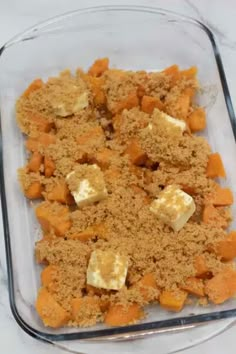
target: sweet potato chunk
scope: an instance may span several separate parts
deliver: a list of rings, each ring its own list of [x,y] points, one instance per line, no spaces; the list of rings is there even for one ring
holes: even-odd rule
[[[77,234],[73,234],[67,237],[73,239],[77,239],[81,241],[82,242],[86,242],[91,239],[95,237],[102,238],[106,238],[107,230],[105,224],[100,223],[102,224],[99,224],[92,226],[89,227],[83,231]]]
[[[56,142],[56,138],[55,135],[50,134],[46,133],[40,133],[38,137],[36,138],[28,138],[28,139],[25,143],[25,145],[28,150],[33,152],[38,150],[40,146],[44,146],[45,147],[55,143]]]
[[[132,164],[139,166],[144,164],[146,162],[147,158],[147,156],[145,152],[144,152],[136,139],[133,139],[128,145],[124,153],[128,155]]]
[[[97,139],[104,137],[104,133],[102,128],[99,126],[95,127],[90,129],[90,130],[83,134],[78,136],[77,139],[78,144],[82,145],[87,144],[87,143],[92,142]]]
[[[160,295],[159,302],[160,300],[160,305],[168,310],[177,312],[181,311],[187,298],[187,292],[182,290],[179,290],[179,289],[175,291],[163,291]]]
[[[189,115],[188,120],[188,124],[192,132],[196,132],[204,130],[206,127],[206,114],[204,109],[200,107],[196,109]]]
[[[32,200],[42,198],[43,187],[42,186],[40,182],[36,181],[34,183],[33,181],[27,189],[26,189],[24,193],[27,198]]]
[[[30,172],[38,172],[42,163],[43,159],[43,157],[39,152],[35,151],[31,156],[28,163],[28,168]]]
[[[52,292],[56,290],[56,285],[57,287],[56,281],[58,269],[58,267],[54,265],[50,265],[46,267],[45,267],[41,273],[41,281],[43,286],[48,289],[49,292]]]
[[[206,277],[207,279],[210,274],[209,269],[206,263],[205,257],[202,255],[200,255],[196,257],[194,261],[194,267],[196,271],[196,275],[197,277],[205,279]]]
[[[70,318],[69,314],[60,306],[49,292],[44,288],[43,288],[39,290],[39,291],[36,303],[36,309],[38,314],[42,320],[45,326],[48,326],[54,328],[58,328],[63,326],[67,323]]]
[[[138,285],[140,292],[141,293],[144,300],[149,302],[149,301],[157,299],[157,298],[159,294],[157,286],[156,281],[154,274],[150,273],[146,273],[139,282]]]
[[[219,241],[216,246],[216,253],[225,261],[229,261],[233,260],[236,256],[236,231],[231,231],[227,237],[223,240]]]
[[[143,317],[143,312],[140,307],[139,305],[134,303],[134,304],[127,305],[127,307],[118,304],[116,305],[112,305],[109,309],[105,317],[105,323],[110,326],[120,326],[125,325],[132,324],[136,322]]]
[[[100,77],[96,77],[90,76],[88,75],[85,79],[88,83],[93,95],[93,101],[95,105],[96,106],[100,106],[105,104],[106,102],[106,98],[105,93],[103,87],[104,83],[104,79]]]
[[[138,93],[130,93],[125,99],[117,103],[117,104],[113,112],[114,113],[116,114],[119,113],[125,109],[129,110],[130,109],[139,106],[139,100],[137,94]]]
[[[28,113],[27,111],[27,118],[29,119],[30,125],[36,127],[38,132],[43,132],[47,133],[52,129],[53,125],[46,117],[41,114],[37,112],[33,112],[29,111]]]
[[[35,210],[36,216],[41,226],[44,233],[50,233],[52,229],[53,232],[54,231],[57,236],[64,236],[66,232],[70,229],[72,223],[69,217],[69,210],[67,207],[52,203],[46,202],[44,202],[37,206]]]
[[[171,77],[171,81],[173,86],[179,78],[180,80],[180,73],[178,65],[175,64],[163,70],[163,74],[164,73],[169,76]]]
[[[24,92],[23,95],[24,97],[28,97],[30,94],[31,93],[41,88],[43,85],[44,84],[42,80],[40,79],[35,79],[28,87]]]
[[[55,164],[51,158],[47,156],[45,156],[44,161],[44,171],[45,177],[49,177],[48,178],[52,176],[53,175],[56,168]]]
[[[219,153],[214,153],[209,156],[206,173],[207,177],[213,178],[220,177],[226,177],[226,173],[224,167],[221,157]]]
[[[101,76],[107,69],[108,71],[109,65],[109,59],[107,58],[100,58],[102,59],[97,59],[89,69],[88,71],[89,75],[97,77],[97,76]]]
[[[101,313],[100,302],[98,298],[87,296],[86,296],[82,298],[76,298],[71,301],[72,311],[72,316],[75,321],[80,324],[83,325],[84,321],[89,322],[94,325],[101,316]]]
[[[95,154],[94,158],[91,159],[92,162],[95,163],[101,167],[101,169],[105,169],[108,168],[112,160],[112,159],[116,154],[115,152],[107,148],[104,148],[104,149],[100,151]]]
[[[188,79],[194,79],[196,77],[197,73],[197,71],[198,71],[196,66],[193,66],[188,69],[182,70],[180,72],[180,76]]]
[[[149,96],[146,96],[144,95],[141,102],[141,110],[146,113],[151,114],[153,113],[154,108],[158,108],[160,110],[164,110],[164,104],[157,98]]]
[[[218,274],[208,281],[205,287],[205,292],[208,296],[211,301],[216,304],[220,304],[224,302],[235,295],[236,291],[236,271],[232,269],[227,269],[227,268],[223,270]]]
[[[189,277],[186,281],[184,285],[180,288],[186,291],[191,294],[198,296],[204,296],[204,284],[202,280],[194,277]]]
[[[61,181],[57,181],[51,191],[46,194],[48,200],[51,201],[56,201],[63,204],[71,205],[75,204],[74,198],[73,197],[65,181],[63,180],[59,180]]]
[[[220,227],[224,229],[227,228],[228,224],[227,220],[226,220],[214,206],[209,204],[204,207],[203,214],[203,222],[205,223],[214,225]]]
[[[222,188],[219,186],[218,186],[211,200],[212,204],[215,206],[228,206],[233,204],[233,196],[232,191],[228,188]]]

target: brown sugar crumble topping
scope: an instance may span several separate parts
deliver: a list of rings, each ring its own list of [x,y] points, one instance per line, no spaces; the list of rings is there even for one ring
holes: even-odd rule
[[[103,321],[110,326],[120,326],[135,323],[143,318],[146,304],[155,303],[170,311],[179,311],[193,299],[200,305],[206,306],[208,301],[220,304],[236,294],[236,273],[232,262],[236,254],[236,231],[226,232],[231,220],[230,207],[233,202],[232,192],[216,183],[214,177],[225,177],[225,171],[220,155],[212,152],[206,139],[192,134],[204,129],[206,125],[206,115],[204,109],[196,105],[193,98],[199,88],[196,66],[182,71],[176,64],[160,72],[132,71],[110,69],[108,58],[97,59],[86,73],[80,68],[73,75],[68,69],[44,83],[41,79],[34,80],[16,102],[16,119],[20,129],[26,136],[25,146],[29,154],[26,165],[18,170],[19,183],[25,196],[31,200],[42,199],[34,210],[42,231],[42,237],[35,245],[36,260],[44,266],[41,275],[41,284],[36,302],[36,310],[45,325],[55,328],[66,326],[91,326]],[[164,192],[174,189],[180,191],[174,196]],[[162,205],[153,213],[154,205],[159,203],[162,197]],[[172,224],[178,219],[182,220],[178,225]]]

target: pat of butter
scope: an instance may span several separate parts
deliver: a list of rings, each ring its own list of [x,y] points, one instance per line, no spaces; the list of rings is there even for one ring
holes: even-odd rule
[[[101,170],[98,166],[94,164],[95,165],[81,165],[85,172],[85,178],[81,179],[80,178],[76,179],[76,171],[72,171],[67,175],[66,180],[69,185],[69,187],[77,205],[80,207],[86,206],[102,200],[106,198],[108,194],[107,191]],[[97,172],[95,177],[97,182],[101,187],[97,190],[90,181],[86,177],[86,169],[88,174],[90,174],[91,169]],[[71,189],[70,186],[70,179],[75,177],[76,182],[76,186]],[[78,166],[77,170],[80,168]]]
[[[53,106],[54,111],[57,116],[64,117],[64,118],[76,113],[88,107],[89,103],[88,97],[88,93],[89,92],[85,91],[83,93],[75,98],[74,103],[73,103],[69,105],[63,102],[59,104]]]
[[[119,290],[124,286],[127,274],[128,268],[128,261],[127,257],[108,251],[96,250],[92,252],[89,262],[87,270],[87,284],[91,285],[95,287],[100,288],[111,290]]]
[[[180,189],[173,185],[169,185],[159,194],[159,198],[153,201],[150,207],[150,211],[154,213],[157,217],[160,220],[171,227],[174,231],[178,231],[186,224],[189,219],[193,214],[195,212],[196,208],[193,198],[189,195]]]
[[[156,108],[155,108],[153,112],[153,116],[152,116],[155,122],[155,119],[160,120],[165,120],[163,121],[174,128],[172,129],[179,129],[181,133],[182,133],[187,130],[187,126],[185,122],[182,120],[177,119],[172,117]],[[150,122],[151,128],[149,126],[149,129],[152,129],[152,125]]]

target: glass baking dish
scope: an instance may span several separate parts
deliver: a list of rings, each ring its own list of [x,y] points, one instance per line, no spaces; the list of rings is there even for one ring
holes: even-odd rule
[[[7,260],[9,291],[11,308],[16,321],[26,332],[34,337],[50,342],[80,339],[106,340],[117,339],[131,339],[148,334],[184,329],[215,320],[236,316],[236,299],[231,300],[220,306],[199,307],[191,305],[186,306],[181,313],[174,314],[163,310],[156,306],[147,307],[147,316],[141,323],[117,328],[107,328],[103,325],[85,329],[65,328],[54,330],[44,327],[37,315],[34,306],[37,290],[40,285],[39,273],[40,269],[34,258],[34,243],[39,237],[38,227],[31,204],[23,196],[18,186],[16,170],[23,165],[26,158],[24,139],[15,122],[14,104],[17,98],[29,83],[36,77],[47,78],[66,68],[76,69],[79,65],[86,69],[95,58],[108,56],[112,66],[126,69],[143,70],[159,70],[175,63],[184,69],[197,64],[202,91],[197,99],[207,110],[207,129],[204,134],[209,141],[213,150],[220,152],[224,162],[228,178],[222,183],[232,188],[236,201],[236,148],[235,144],[236,130],[236,121],[220,55],[212,33],[202,22],[158,8],[132,6],[104,6],[84,9],[65,14],[40,24],[18,35],[3,46],[0,50],[1,149],[1,195]],[[234,206],[232,228],[236,228],[236,209]]]

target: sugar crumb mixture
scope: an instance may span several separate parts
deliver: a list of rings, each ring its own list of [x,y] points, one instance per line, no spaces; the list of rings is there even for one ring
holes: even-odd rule
[[[80,69],[74,74],[67,70],[44,82],[40,79],[35,79],[16,101],[16,118],[19,128],[26,137],[25,145],[28,152],[26,165],[18,169],[18,178],[22,191],[29,200],[41,200],[35,207],[35,213],[42,231],[42,236],[35,246],[36,261],[42,265],[41,286],[36,303],[36,309],[44,324],[55,328],[65,326],[92,326],[101,321],[111,326],[132,324],[142,320],[147,304],[152,303],[172,311],[180,311],[190,300],[205,306],[210,302],[221,303],[236,292],[227,282],[227,273],[234,272],[233,259],[236,255],[236,237],[233,231],[228,234],[227,229],[231,221],[230,206],[233,202],[230,190],[226,191],[217,184],[214,178],[223,175],[218,170],[221,159],[213,165],[211,148],[205,138],[192,134],[204,129],[202,114],[198,120],[199,108],[194,98],[200,86],[197,77],[196,66],[182,71],[176,64],[160,72],[130,71],[109,68],[108,58],[97,59],[87,72]],[[187,193],[194,202],[196,210],[182,228],[176,232],[151,211],[150,204],[162,195],[162,190],[171,185]],[[95,284],[97,270],[104,281],[109,281],[114,274],[119,275],[115,270],[114,259],[128,260],[120,265],[123,274],[127,274],[124,285],[118,290],[89,285],[87,281],[87,271],[90,258],[94,251],[109,255],[109,267],[99,258],[100,270],[91,267]],[[86,205],[78,206],[75,201],[74,194],[83,180],[87,180],[97,195],[96,201]],[[174,205],[174,213],[184,212],[185,208]],[[177,198],[170,198],[167,203],[185,203]],[[99,199],[99,194],[106,188],[107,196]],[[168,205],[165,205],[166,218],[171,217]],[[222,293],[222,283],[227,290],[228,297]],[[168,120],[166,114],[174,118]]]

